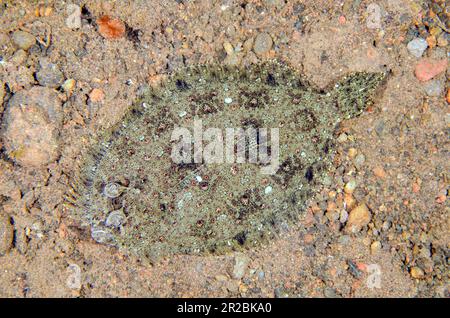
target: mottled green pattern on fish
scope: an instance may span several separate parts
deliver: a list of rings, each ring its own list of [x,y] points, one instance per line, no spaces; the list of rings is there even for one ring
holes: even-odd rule
[[[102,135],[98,144],[84,160],[72,196],[76,206],[74,214],[91,226],[93,238],[98,242],[117,246],[145,258],[153,259],[177,253],[198,254],[216,254],[257,245],[275,236],[281,226],[297,221],[306,207],[307,201],[314,197],[331,165],[335,127],[341,120],[358,116],[372,100],[375,92],[385,78],[385,73],[358,73],[349,75],[325,91],[314,90],[295,70],[278,62],[271,62],[244,69],[233,69],[217,66],[202,66],[185,69],[173,74],[160,88],[152,90],[134,105],[120,123]],[[195,119],[201,119],[204,127],[227,128],[246,127],[279,128],[280,146],[280,167],[274,176],[261,174],[260,165],[248,163],[242,164],[175,164],[171,158],[171,134],[175,127],[193,127]]]

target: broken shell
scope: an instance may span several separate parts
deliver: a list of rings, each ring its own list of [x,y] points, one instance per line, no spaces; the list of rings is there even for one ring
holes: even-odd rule
[[[103,244],[113,244],[114,240],[112,233],[111,233],[106,229],[100,228],[96,227],[98,228],[92,228],[91,233],[91,237],[97,242]]]
[[[104,188],[103,193],[106,197],[111,198],[111,199],[119,197],[122,191],[121,192],[121,187],[119,184],[115,183],[107,183]]]
[[[122,225],[125,222],[126,218],[126,217],[123,211],[121,210],[114,210],[116,211],[112,211],[108,216],[106,220],[106,226],[111,227],[118,227]]]

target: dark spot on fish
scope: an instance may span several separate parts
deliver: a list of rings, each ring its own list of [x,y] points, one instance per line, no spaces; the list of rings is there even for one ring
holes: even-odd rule
[[[189,89],[190,87],[186,81],[179,79],[177,79],[176,82],[176,87],[181,91],[185,91]]]
[[[313,181],[314,175],[313,167],[311,166],[306,170],[305,177],[308,181],[309,182]]]
[[[277,84],[277,82],[274,76],[270,73],[267,76],[266,81],[268,85],[272,86],[276,86]]]
[[[244,231],[239,233],[233,238],[238,242],[238,244],[242,246],[243,245],[245,244],[246,240],[246,232]]]

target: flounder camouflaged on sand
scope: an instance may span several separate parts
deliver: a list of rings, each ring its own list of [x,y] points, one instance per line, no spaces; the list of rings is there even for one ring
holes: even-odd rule
[[[144,258],[153,259],[177,253],[196,254],[220,254],[233,250],[254,246],[275,236],[281,225],[297,222],[305,209],[307,201],[313,197],[332,163],[334,130],[341,120],[358,116],[373,99],[375,92],[385,78],[385,73],[357,73],[349,75],[325,91],[314,90],[295,70],[278,62],[270,62],[244,69],[229,68],[218,66],[201,66],[184,69],[172,75],[160,88],[152,90],[132,107],[120,123],[103,134],[91,153],[85,157],[69,198],[75,205],[74,214],[90,226],[92,238],[98,242],[116,246]],[[193,128],[195,120],[200,119],[204,128],[213,127],[223,130],[230,127],[279,128],[279,168],[274,175],[261,174],[261,163],[175,163],[170,155],[175,142],[170,138],[175,127]]]

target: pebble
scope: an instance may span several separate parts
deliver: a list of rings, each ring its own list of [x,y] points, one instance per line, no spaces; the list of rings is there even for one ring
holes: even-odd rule
[[[391,222],[389,221],[384,221],[382,225],[382,229],[383,231],[387,231],[389,230],[391,226]]]
[[[26,230],[22,227],[17,227],[15,230],[15,243],[14,247],[22,254],[26,254],[28,250],[29,242],[29,238],[26,234]]]
[[[68,79],[63,83],[62,87],[64,91],[65,92],[70,95],[72,94],[74,87],[75,89],[76,81],[73,79]]]
[[[444,85],[442,81],[440,80],[433,80],[424,84],[423,88],[428,96],[435,97],[441,96],[444,90]]]
[[[240,54],[234,53],[232,54],[227,56],[224,60],[224,64],[231,66],[236,66],[240,64],[242,59],[242,55]]]
[[[1,80],[0,83],[0,111],[2,108],[2,106],[5,94],[6,94],[4,86],[4,84]]]
[[[235,257],[235,264],[232,273],[232,277],[235,279],[242,279],[244,276],[250,262],[250,258],[247,256],[243,254],[237,254]]]
[[[64,80],[64,76],[56,64],[50,63],[47,59],[43,59],[39,62],[40,68],[36,74],[36,77],[40,85],[52,88],[58,88],[63,84]]]
[[[426,38],[426,41],[430,48],[434,48],[437,44],[437,40],[435,36],[431,35],[430,36]]]
[[[7,34],[0,32],[0,47],[6,45],[10,42],[10,39]]]
[[[225,104],[231,104],[233,102],[232,98],[228,97],[224,99]]]
[[[339,236],[338,240],[339,244],[343,245],[347,245],[350,241],[350,236],[348,235],[342,235],[340,236]]]
[[[355,166],[357,169],[361,169],[365,161],[365,156],[362,154],[358,154],[355,158],[353,162]]]
[[[342,209],[340,213],[340,215],[339,219],[340,223],[344,224],[348,219],[348,212],[344,209]]]
[[[258,271],[257,275],[259,280],[261,281],[264,280],[265,276],[265,272],[261,270],[259,271]]]
[[[418,58],[420,58],[428,47],[428,44],[426,40],[422,38],[416,38],[412,40],[407,44],[407,48],[410,54]]]
[[[384,169],[381,167],[375,167],[373,170],[374,175],[379,178],[384,178],[386,177],[386,173]]]
[[[67,7],[67,13],[68,15],[66,19],[66,26],[73,29],[77,29],[81,28],[82,24],[81,15],[82,14],[80,6],[79,6],[75,4],[68,4]]]
[[[0,256],[2,256],[6,254],[11,248],[13,243],[14,232],[14,228],[10,221],[10,219],[4,212],[0,212]]]
[[[23,64],[26,60],[27,58],[27,54],[25,50],[20,49],[18,50],[17,50],[11,58],[10,61],[13,65],[19,65]]]
[[[8,82],[9,82],[9,86],[12,90],[13,94],[14,93],[18,92],[22,88],[29,89],[34,85],[35,81],[35,75],[33,69],[25,66],[23,65],[19,65],[16,69],[11,72],[11,76]]]
[[[437,40],[437,45],[441,47],[446,47],[448,44],[448,33],[443,32],[441,35]]]
[[[22,90],[16,93],[9,101],[4,116],[5,129],[3,133],[5,145],[8,155],[16,162],[25,166],[36,167],[40,167],[53,161],[59,156],[59,130],[62,125],[62,106],[57,94],[52,90],[44,87],[36,86],[28,90]]]
[[[371,218],[371,216],[370,212],[364,202],[353,209],[349,214],[348,220],[346,226],[347,231],[352,232],[350,233],[355,233],[359,231],[370,222]]]
[[[340,297],[337,293],[335,289],[328,287],[326,287],[324,291],[324,296],[327,298],[340,298]]]
[[[353,159],[357,154],[357,149],[353,148],[350,148],[348,151],[348,155],[350,159]]]
[[[264,189],[266,190],[264,191],[266,195],[271,193],[273,189],[272,186],[268,186]]]
[[[283,287],[279,287],[274,290],[274,294],[275,298],[289,298],[289,292]]]
[[[348,194],[352,194],[356,188],[357,184],[355,179],[352,178],[349,182],[348,181],[344,187],[344,192]]]
[[[222,282],[228,281],[228,277],[225,275],[220,274],[215,276],[215,280]]]
[[[95,103],[101,102],[103,101],[105,97],[105,92],[104,94],[103,90],[96,88],[95,88],[90,92],[89,97],[90,101],[94,102]]]
[[[349,194],[345,193],[344,196],[344,201],[346,206],[346,210],[351,210],[356,205],[356,201],[352,194]]]
[[[382,136],[382,135],[385,130],[386,125],[384,120],[382,120],[376,125],[375,130],[378,136]]]
[[[337,139],[338,142],[341,143],[345,143],[348,139],[348,137],[346,133],[343,133],[339,135]]]
[[[255,53],[259,55],[263,55],[269,52],[269,51],[272,47],[273,43],[273,41],[271,37],[268,33],[259,33],[256,37],[253,48]]]
[[[371,244],[370,248],[371,252],[371,254],[375,254],[379,252],[380,251],[382,246],[380,241],[375,241]]]
[[[419,267],[415,266],[411,268],[410,271],[411,276],[416,279],[422,279],[424,276],[424,271]]]
[[[29,90],[22,90],[16,93],[10,100],[8,104],[10,108],[21,106],[36,106],[43,110],[44,110],[51,122],[59,126],[62,125],[63,117],[63,112],[61,102],[58,97],[57,93],[53,90],[48,88],[38,86],[34,86]]]
[[[234,49],[231,43],[227,41],[225,41],[223,45],[224,49],[228,56],[229,55],[233,55],[234,53]]]
[[[124,36],[126,31],[126,27],[125,25],[121,20],[109,17],[110,16],[103,16],[96,20],[98,27],[98,31],[105,39],[112,40],[118,39]]]
[[[239,290],[239,283],[235,281],[227,281],[226,283],[226,287],[229,292],[232,293],[237,293]]]
[[[27,32],[23,31],[15,31],[12,36],[12,40],[15,45],[21,49],[26,50],[27,50],[36,43],[36,39],[35,36]]]
[[[254,42],[253,38],[250,38],[248,39],[244,42],[243,47],[244,51],[247,52],[251,51],[251,50],[253,46]]]
[[[57,132],[48,121],[45,115],[38,108],[31,106],[25,112],[19,107],[8,109],[6,117],[7,127],[4,134],[5,146],[9,156],[16,162],[24,166],[40,167],[56,159],[58,155],[58,149]]]
[[[450,88],[448,88],[447,91],[446,99],[447,103],[449,103],[450,105]]]
[[[326,186],[330,186],[332,183],[333,182],[330,176],[326,175],[328,176],[325,176],[322,180],[322,184]]]
[[[435,60],[427,58],[423,58],[418,63],[415,68],[415,75],[418,80],[423,82],[428,81],[437,76],[446,70],[448,63],[447,59]]]

